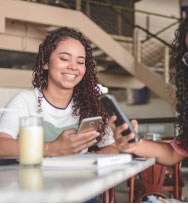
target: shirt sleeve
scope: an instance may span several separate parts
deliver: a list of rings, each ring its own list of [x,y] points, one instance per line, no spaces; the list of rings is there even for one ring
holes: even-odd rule
[[[179,143],[176,139],[176,136],[170,143],[170,144],[177,153],[183,156],[184,156],[188,157],[188,151],[185,150],[178,146],[178,142]]]
[[[106,130],[106,134],[102,137],[101,141],[98,142],[97,146],[100,147],[104,147],[109,145],[115,142],[115,141],[113,137],[113,133],[112,129],[108,126]]]
[[[19,131],[19,118],[25,116],[26,104],[24,97],[24,94],[21,94],[19,93],[10,100],[4,108],[8,110],[3,112],[1,117],[0,118],[0,132],[6,133],[10,135],[15,139],[17,139]]]

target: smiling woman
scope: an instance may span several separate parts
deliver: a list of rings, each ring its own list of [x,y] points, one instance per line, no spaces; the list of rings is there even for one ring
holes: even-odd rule
[[[86,153],[91,145],[97,145],[100,149],[100,153],[117,153],[118,151],[114,143],[113,134],[111,130],[108,126],[108,116],[99,101],[100,90],[97,84],[96,69],[92,54],[92,50],[90,44],[80,32],[70,28],[64,27],[54,31],[48,34],[43,43],[40,43],[39,50],[33,70],[33,89],[22,91],[9,101],[5,108],[16,109],[16,113],[4,112],[0,121],[0,156],[18,156],[19,148],[18,141],[19,121],[19,117],[24,117],[34,115],[39,115],[43,117],[44,121],[44,156],[56,156],[81,153]],[[77,133],[78,127],[82,119],[94,116],[102,116],[102,122],[98,130],[84,133]],[[76,136],[70,136],[76,134]]]
[[[86,70],[85,63],[85,50],[81,42],[72,38],[67,38],[67,39],[60,42],[59,43],[56,48],[51,54],[49,63],[45,64],[44,69],[49,71],[48,72],[48,86],[43,92],[46,96],[52,94],[53,96],[54,91],[54,87],[56,90],[63,91],[67,91],[72,95],[73,90],[76,85],[81,81],[84,75]],[[62,101],[61,99],[60,104],[57,104],[58,107],[61,107],[61,103]],[[51,93],[49,94],[47,93],[51,91]],[[64,109],[64,103],[63,105],[62,109],[63,107]],[[51,97],[49,96],[46,98]]]

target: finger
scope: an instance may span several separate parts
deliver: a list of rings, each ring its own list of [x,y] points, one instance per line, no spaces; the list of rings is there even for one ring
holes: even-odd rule
[[[138,124],[137,120],[132,120],[131,122],[133,126],[133,127],[136,131],[137,133],[138,131]]]
[[[131,143],[127,143],[120,146],[119,147],[121,151],[128,153],[134,153],[134,151],[138,146],[141,142],[142,143],[141,139],[140,141],[135,143],[136,142]]]
[[[92,135],[84,139],[77,141],[76,144],[78,146],[85,144],[93,140],[96,140],[96,135]],[[97,134],[97,138],[99,135],[100,134]]]
[[[108,122],[108,124],[112,129],[111,125],[112,126],[116,125],[113,123],[117,120],[117,116],[116,115],[112,115],[114,116],[111,116]]]
[[[97,141],[96,138],[97,137],[101,134],[98,132],[93,131],[92,130],[93,134],[89,133],[83,133],[86,134],[87,137],[85,138],[80,139],[79,137],[76,138],[77,137],[73,138],[69,138],[72,140],[71,143],[72,149],[75,149],[76,151],[80,149],[80,147],[81,149],[83,145],[86,145],[92,141],[94,141],[94,145]],[[79,138],[79,141],[78,139]]]
[[[115,131],[116,127],[115,123],[113,123],[110,125],[108,126],[113,130],[111,131]]]
[[[135,138],[135,135],[132,133],[128,134],[129,135],[119,137],[116,141],[116,144],[119,146],[123,146],[127,144],[128,144],[129,141]]]
[[[122,132],[127,129],[128,129],[128,125],[125,123],[123,124],[122,125],[117,127],[114,131],[114,138],[119,138],[120,137]]]
[[[84,141],[88,141],[97,137],[101,134],[100,133],[96,131],[88,131],[90,132],[80,133],[75,136],[77,137],[71,137],[71,141],[75,142]]]
[[[97,143],[97,141],[98,140],[94,139],[90,141],[77,147],[75,150],[77,152],[79,152],[84,149],[88,148],[93,145]]]

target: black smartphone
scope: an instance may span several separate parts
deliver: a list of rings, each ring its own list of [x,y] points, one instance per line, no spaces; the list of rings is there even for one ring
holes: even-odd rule
[[[116,99],[112,94],[107,94],[105,95],[100,97],[100,101],[103,106],[106,110],[110,116],[115,115],[117,116],[117,120],[115,121],[115,125],[118,126],[122,125],[123,123],[127,123],[129,128],[121,133],[123,134],[121,135],[125,136],[130,133],[133,132],[135,136],[136,137],[128,142],[137,142],[139,141],[139,137],[137,133],[133,127],[130,121],[126,115],[120,107],[119,104]]]

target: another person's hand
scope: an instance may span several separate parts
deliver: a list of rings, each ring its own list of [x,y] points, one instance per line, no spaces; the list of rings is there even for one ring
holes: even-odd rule
[[[135,137],[134,133],[131,133],[125,136],[121,136],[123,135],[121,134],[123,131],[128,129],[128,125],[125,123],[120,126],[116,127],[115,122],[117,118],[117,116],[113,115],[109,120],[109,125],[113,131],[114,132],[114,136],[115,142],[119,150],[122,152],[134,153],[134,150],[141,141],[140,141],[136,143],[129,143],[129,141],[135,138]],[[136,131],[137,133],[138,131],[138,122],[136,120],[132,120],[131,122],[133,126]]]
[[[77,154],[82,150],[87,148],[93,145],[97,142],[96,138],[101,134],[95,131],[89,131],[91,132],[77,134],[77,130],[75,129],[69,129],[62,132],[57,139],[49,144],[49,155],[56,156],[64,155]]]

